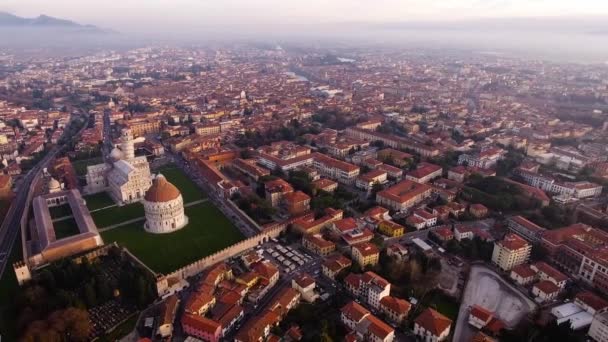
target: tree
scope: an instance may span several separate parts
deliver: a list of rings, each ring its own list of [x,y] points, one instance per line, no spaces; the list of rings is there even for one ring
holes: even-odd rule
[[[462,249],[460,245],[455,239],[450,239],[446,244],[446,251],[451,254],[455,254],[458,255],[462,253]]]
[[[442,266],[439,258],[430,258],[428,266],[431,271],[441,272]]]
[[[95,290],[95,288],[93,284],[89,282],[84,287],[84,294],[85,302],[88,308],[91,308],[97,305],[97,296]]]
[[[137,305],[141,307],[145,306],[146,302],[146,296],[147,290],[144,278],[142,276],[138,276],[136,282],[136,290],[138,294],[137,301]]]
[[[333,340],[330,335],[328,321],[326,320],[322,320],[321,323],[321,327],[320,342],[333,342]]]

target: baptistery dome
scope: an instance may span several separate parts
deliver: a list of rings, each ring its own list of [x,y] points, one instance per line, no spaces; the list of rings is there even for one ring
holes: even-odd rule
[[[179,190],[174,185],[167,181],[164,176],[160,174],[154,178],[153,183],[146,193],[142,202],[144,206],[145,212],[146,222],[144,226],[145,230],[152,233],[169,233],[181,229],[188,223],[188,219],[184,213],[183,199]]]

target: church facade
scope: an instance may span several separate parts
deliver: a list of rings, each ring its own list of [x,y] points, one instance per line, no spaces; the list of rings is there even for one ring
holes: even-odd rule
[[[107,191],[116,203],[121,204],[126,204],[141,201],[145,194],[152,184],[149,164],[145,156],[136,157],[134,153],[134,146],[133,137],[130,129],[124,129],[121,131],[120,144],[120,150],[115,148],[112,152],[110,156],[111,161],[101,164],[89,166],[87,168],[85,193],[89,194],[103,191]]]

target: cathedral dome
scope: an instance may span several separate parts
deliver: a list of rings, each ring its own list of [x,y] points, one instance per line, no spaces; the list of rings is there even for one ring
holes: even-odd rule
[[[61,184],[56,179],[51,177],[50,181],[49,179],[48,188],[50,193],[56,192],[61,190]]]
[[[161,173],[154,178],[152,186],[148,190],[145,195],[145,200],[149,202],[167,202],[175,199],[182,195],[180,192],[174,185],[167,181],[165,177]]]
[[[122,159],[123,154],[120,149],[119,149],[115,147],[112,151],[111,150],[110,157],[114,160],[118,160]]]

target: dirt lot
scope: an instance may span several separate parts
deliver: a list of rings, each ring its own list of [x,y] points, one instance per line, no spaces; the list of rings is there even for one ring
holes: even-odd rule
[[[509,284],[493,271],[483,266],[472,266],[469,278],[464,294],[454,336],[454,341],[469,341],[475,332],[468,324],[468,320],[469,308],[474,304],[479,305],[493,312],[495,316],[504,321],[507,327],[513,327],[524,317],[536,307],[533,301]]]

